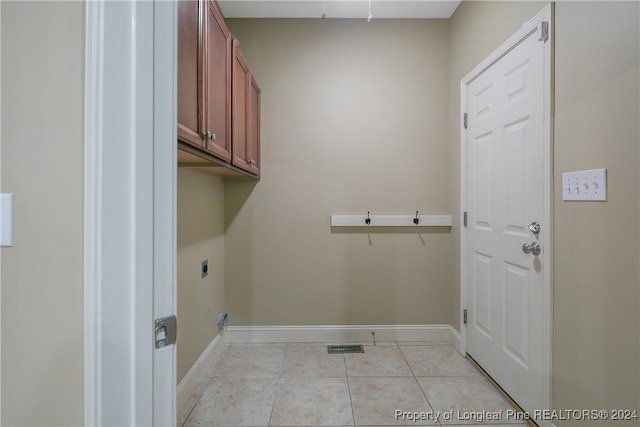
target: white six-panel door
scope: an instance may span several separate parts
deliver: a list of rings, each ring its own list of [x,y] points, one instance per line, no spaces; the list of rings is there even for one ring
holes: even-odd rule
[[[545,408],[546,337],[545,329],[548,325],[545,308],[548,284],[545,278],[545,237],[550,229],[545,213],[545,131],[548,127],[545,104],[545,65],[545,41],[540,28],[531,31],[502,56],[468,82],[466,86],[466,110],[468,115],[466,135],[466,197],[467,223],[464,259],[465,264],[467,321],[466,330],[466,351],[526,411]],[[540,231],[534,232],[537,223]]]

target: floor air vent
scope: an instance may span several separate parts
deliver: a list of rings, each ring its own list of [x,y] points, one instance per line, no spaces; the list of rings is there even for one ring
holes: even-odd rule
[[[334,354],[355,353],[364,353],[363,345],[327,345],[329,355],[330,354]]]

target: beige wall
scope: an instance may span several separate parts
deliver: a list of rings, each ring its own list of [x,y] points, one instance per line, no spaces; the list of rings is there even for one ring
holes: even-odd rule
[[[2,2],[2,50],[2,191],[15,193],[14,247],[1,249],[2,265],[2,405],[1,424],[8,425],[83,425],[83,352],[83,73],[84,5],[79,2]]]
[[[226,283],[227,306],[231,325],[391,324],[450,324],[453,316],[450,304],[455,286],[451,279],[451,235],[448,229],[425,232],[387,230],[381,231],[330,229],[330,214],[412,214],[417,210],[425,214],[452,214],[446,178],[449,165],[448,132],[448,21],[336,20],[227,20],[262,89],[262,178],[259,183],[227,182],[225,203]]]
[[[178,343],[180,379],[216,334],[215,317],[224,307],[223,276],[232,325],[458,323],[457,228],[430,233],[330,231],[330,213],[457,213],[459,195],[458,80],[541,8],[541,3],[463,2],[451,21],[297,21],[287,20],[229,21],[263,90],[263,178],[259,183],[221,180],[179,171],[179,312],[181,327],[189,330]],[[2,425],[81,425],[83,421],[82,240],[83,122],[83,39],[84,9],[81,3],[2,2],[2,114],[1,191],[16,193],[15,247],[2,248]],[[608,203],[566,203],[555,197],[554,348],[553,408],[637,408],[639,400],[639,218],[638,3],[558,3],[557,8],[555,177],[568,170],[607,167],[609,176]],[[209,278],[199,280],[199,267],[204,255],[210,262]]]
[[[556,7],[556,58],[555,179],[560,182],[562,172],[607,167],[608,199],[606,203],[564,203],[558,190],[555,197],[554,344],[554,407],[559,408],[622,408],[637,409],[640,397],[639,304],[639,206],[640,172],[639,157],[640,137],[638,121],[640,116],[639,67],[640,11],[638,2],[559,2]],[[625,424],[611,421],[610,426]],[[639,425],[637,420],[626,425]],[[584,421],[573,425],[588,425]]]
[[[222,179],[179,168],[178,172],[177,241],[178,334],[177,351],[177,379],[179,383],[217,334],[217,314],[224,311],[224,263],[225,259],[224,216],[224,185]],[[201,262],[208,259],[209,272],[206,278],[201,278]]]
[[[640,398],[639,359],[639,238],[639,115],[639,18],[638,3],[586,2],[561,2],[556,5],[556,30],[554,179],[559,183],[562,172],[603,167],[608,171],[608,201],[604,203],[583,202],[575,203],[562,202],[560,193],[556,191],[554,214],[555,227],[554,256],[553,408],[558,409],[638,408]],[[455,160],[459,158],[459,81],[464,75],[536,13],[544,4],[519,2],[464,2],[451,19],[450,139],[452,166],[449,175],[453,209],[458,210],[459,167]],[[452,258],[457,260],[457,228]],[[459,266],[453,265],[457,284]],[[457,294],[453,312],[459,311]],[[588,425],[585,421],[575,421],[573,425]],[[625,425],[610,420],[608,425]],[[601,420],[590,425],[606,425]],[[555,425],[572,425],[558,421]],[[627,425],[638,425],[636,420]]]

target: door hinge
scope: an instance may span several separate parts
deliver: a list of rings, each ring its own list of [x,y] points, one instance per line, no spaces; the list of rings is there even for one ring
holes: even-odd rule
[[[464,129],[467,129],[468,127],[468,115],[469,114],[465,113],[463,115],[463,123]]]
[[[467,309],[464,309],[463,312],[463,324],[467,324]]]
[[[466,227],[467,227],[468,215],[467,211],[464,211],[463,216],[463,226]]]
[[[545,42],[548,41],[549,35],[549,22],[545,21],[542,21],[539,26],[538,30],[539,34],[539,41]]]

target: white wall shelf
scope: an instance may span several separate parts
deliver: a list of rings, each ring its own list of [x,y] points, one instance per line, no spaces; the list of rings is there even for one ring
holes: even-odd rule
[[[374,227],[378,226],[391,227],[433,227],[452,226],[452,215],[418,215],[419,222],[417,225],[413,222],[417,215],[368,215],[331,215],[331,227]],[[370,218],[370,224],[366,224],[366,218]]]

